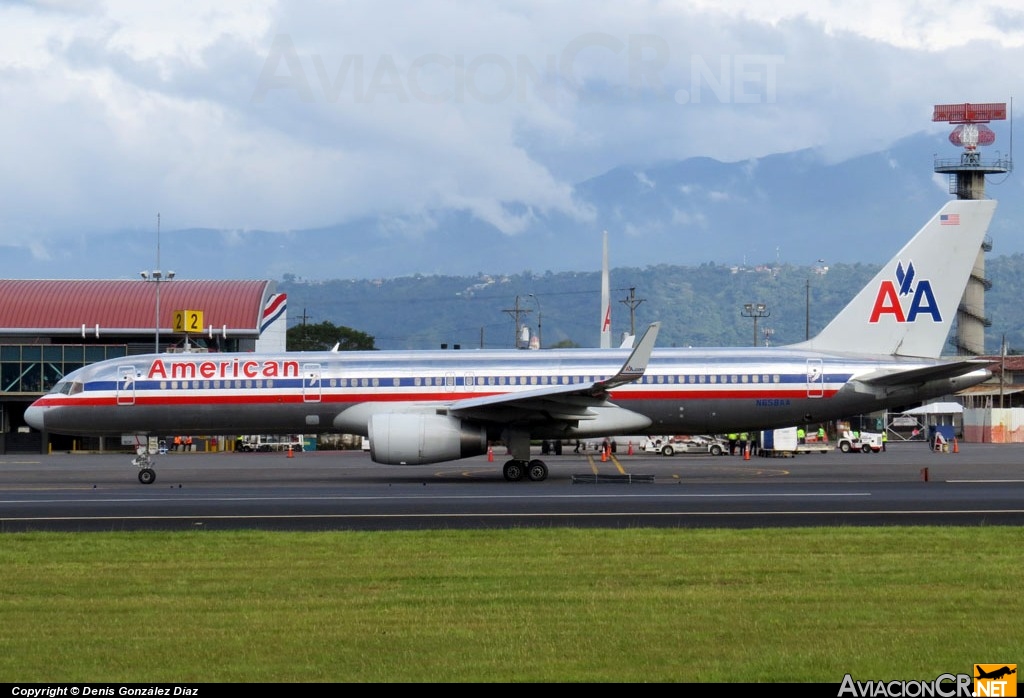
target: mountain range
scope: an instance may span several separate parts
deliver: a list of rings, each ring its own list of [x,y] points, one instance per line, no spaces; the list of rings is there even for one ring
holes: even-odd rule
[[[162,265],[182,278],[218,278],[377,279],[416,275],[457,275],[598,271],[601,265],[603,232],[607,230],[611,266],[724,264],[728,266],[766,264],[883,263],[951,197],[947,177],[933,173],[934,158],[958,158],[960,151],[942,135],[921,132],[880,151],[832,163],[815,150],[804,150],[727,163],[704,158],[639,165],[624,165],[575,185],[575,199],[587,220],[532,209],[515,201],[505,207],[528,222],[522,232],[507,234],[462,210],[437,210],[420,219],[370,218],[321,229],[280,232],[198,229],[162,231]],[[84,234],[51,252],[57,260],[37,260],[21,249],[5,251],[8,269],[16,269],[18,278],[53,278],[63,259],[75,260],[76,278],[127,278],[154,265],[154,234],[135,231],[106,235]],[[1024,214],[1020,183],[1010,175],[988,177],[987,195],[1000,201],[990,232],[996,255],[1024,252],[1024,238],[1018,234]]]

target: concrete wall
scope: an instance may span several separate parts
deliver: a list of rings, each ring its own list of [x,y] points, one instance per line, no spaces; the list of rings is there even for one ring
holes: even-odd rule
[[[963,414],[963,423],[964,441],[974,443],[1024,443],[1024,408],[971,408],[965,410]]]

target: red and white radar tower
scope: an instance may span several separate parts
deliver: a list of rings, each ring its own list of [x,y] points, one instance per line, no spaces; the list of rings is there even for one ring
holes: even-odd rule
[[[978,147],[994,144],[996,134],[985,124],[1007,118],[1006,103],[990,103],[978,104],[965,103],[934,105],[933,122],[946,122],[957,125],[948,137],[952,144],[964,148],[958,159],[935,159],[934,172],[949,175],[949,193],[960,199],[985,199],[985,176],[989,174],[1005,174],[1012,171],[1012,159],[999,157],[994,160],[984,160]],[[951,340],[960,355],[984,355],[984,332],[993,323],[984,315],[984,293],[993,285],[985,276],[984,253],[991,250],[991,241],[986,239],[979,253],[969,281],[958,309],[955,338]]]

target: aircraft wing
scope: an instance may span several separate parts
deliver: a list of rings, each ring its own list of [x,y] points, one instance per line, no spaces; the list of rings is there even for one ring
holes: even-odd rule
[[[549,386],[531,390],[456,401],[449,406],[448,413],[457,416],[479,419],[510,420],[515,414],[521,419],[527,419],[531,416],[576,421],[596,418],[589,408],[605,404],[610,390],[618,386],[632,382],[644,376],[660,326],[657,322],[650,325],[618,372],[607,379],[567,385]]]
[[[857,378],[858,382],[874,386],[884,387],[916,385],[938,379],[954,378],[974,371],[992,365],[994,361],[978,359],[968,359],[908,370],[890,369],[877,371]]]

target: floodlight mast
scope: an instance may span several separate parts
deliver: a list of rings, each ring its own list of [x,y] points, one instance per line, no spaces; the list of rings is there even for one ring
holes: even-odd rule
[[[175,271],[162,272],[160,268],[160,215],[158,212],[157,217],[156,242],[156,261],[157,267],[150,272],[144,271],[140,272],[141,278],[145,281],[154,283],[155,287],[155,328],[154,353],[159,353],[160,339],[160,285],[161,281],[171,281],[175,276]]]

